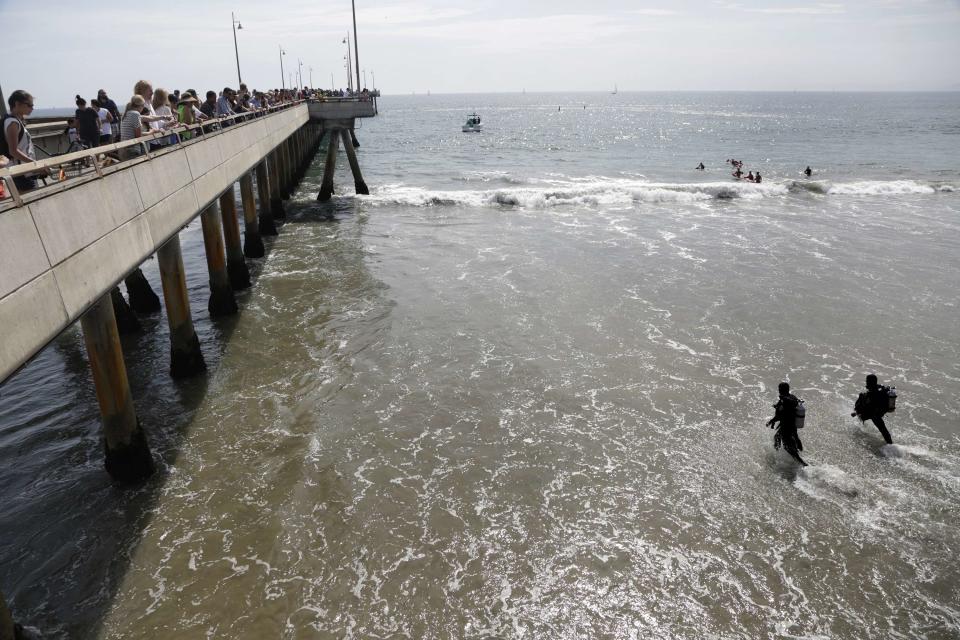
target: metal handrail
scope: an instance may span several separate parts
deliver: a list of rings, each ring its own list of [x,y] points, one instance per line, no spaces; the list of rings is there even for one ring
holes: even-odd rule
[[[24,194],[20,194],[12,178],[37,173],[39,169],[60,168],[64,165],[89,160],[92,164],[93,171],[76,178],[102,177],[121,169],[155,157],[159,153],[182,147],[185,143],[208,139],[212,136],[221,135],[225,128],[234,125],[242,126],[254,122],[259,118],[302,104],[304,99],[279,104],[253,111],[212,118],[190,125],[181,123],[168,129],[152,132],[134,139],[95,147],[28,163],[19,164],[0,169],[0,177],[8,194],[0,200],[0,208],[11,199],[18,208],[24,204]],[[87,182],[61,180],[52,185],[46,185],[30,192],[25,196],[32,201],[40,198],[33,196],[43,196],[58,192]],[[144,150],[141,155],[113,162],[105,166],[98,162],[98,156],[111,156],[122,150],[138,146]],[[177,141],[166,145],[159,151],[150,151],[150,142],[169,139],[173,135]],[[184,140],[183,134],[215,126],[215,128]],[[108,167],[109,171],[105,174],[103,170]]]

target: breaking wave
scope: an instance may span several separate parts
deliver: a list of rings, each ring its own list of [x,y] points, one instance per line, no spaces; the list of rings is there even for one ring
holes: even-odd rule
[[[954,192],[954,186],[947,184],[929,184],[910,180],[833,183],[818,181],[792,181],[757,184],[742,182],[666,183],[616,179],[578,180],[556,181],[546,185],[527,185],[521,180],[510,180],[506,175],[485,174],[480,179],[486,181],[492,179],[506,182],[510,185],[498,189],[447,190],[433,190],[401,184],[388,185],[375,189],[372,195],[363,199],[371,204],[422,207],[458,206],[539,209],[568,206],[628,206],[638,203],[691,203],[718,200],[760,200],[766,198],[780,198],[795,194],[810,193],[827,196],[923,195]]]

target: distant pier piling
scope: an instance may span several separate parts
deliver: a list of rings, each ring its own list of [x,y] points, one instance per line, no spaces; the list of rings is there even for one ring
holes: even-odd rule
[[[81,326],[92,372],[103,425],[105,448],[105,468],[114,479],[124,482],[136,482],[150,476],[155,470],[147,442],[136,414],[130,389],[110,294],[100,297],[81,318]]]
[[[119,287],[114,287],[111,291],[111,297],[119,333],[122,335],[129,335],[138,333],[142,331],[142,327],[137,317],[126,301],[123,297]]]
[[[221,221],[216,200],[201,213],[201,219],[206,258],[209,272],[210,294],[208,305],[208,311],[212,317],[236,314],[238,309],[227,270],[225,251],[221,227]]]
[[[257,192],[259,204],[259,227],[262,236],[274,236],[278,235],[272,211],[269,172],[268,164],[266,158],[256,165],[255,172],[256,172]]]
[[[268,155],[269,180],[270,194],[270,207],[274,220],[282,220],[286,217],[282,199],[280,182],[281,180],[281,173],[279,165],[279,155],[276,149]]]
[[[150,285],[139,266],[127,276],[123,279],[127,289],[130,307],[137,313],[149,314],[157,312],[161,310],[161,304],[159,298]]]
[[[262,241],[256,207],[252,174],[248,172],[240,178],[241,198],[244,216],[244,233],[243,254],[248,258],[260,258],[264,256],[265,249]]]
[[[352,131],[344,129],[340,131],[348,161],[354,178],[356,194],[369,195],[369,190],[362,176],[359,164],[354,146],[351,142],[350,136],[352,135]]]
[[[326,156],[324,172],[321,188],[317,199],[322,202],[326,202],[330,200],[334,190],[334,185],[333,181],[334,177],[338,147],[340,138],[337,131],[333,129],[329,131],[329,138]]]
[[[0,592],[0,640],[15,640],[16,628],[11,613],[8,608],[2,592]]]
[[[251,284],[249,272],[245,260],[240,233],[236,207],[236,202],[233,187],[220,196],[220,208],[226,252],[227,268],[229,280],[232,288],[236,291],[249,288]]]
[[[201,350],[199,341],[193,325],[179,236],[175,234],[170,240],[157,251],[157,256],[166,308],[171,343],[170,354],[170,375],[175,378],[182,378],[191,376],[206,370],[206,366]]]

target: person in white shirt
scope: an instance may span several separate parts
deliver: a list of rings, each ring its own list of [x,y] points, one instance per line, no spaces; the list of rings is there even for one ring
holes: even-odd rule
[[[112,142],[113,131],[112,124],[114,120],[112,114],[100,103],[98,99],[93,99],[91,102],[91,107],[97,111],[100,119],[101,124],[100,145],[108,144]]]

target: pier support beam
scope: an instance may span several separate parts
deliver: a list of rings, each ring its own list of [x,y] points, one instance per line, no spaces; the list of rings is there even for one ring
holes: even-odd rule
[[[2,592],[0,592],[0,640],[15,640],[16,634],[16,627],[13,621],[12,616],[7,606]]]
[[[227,270],[231,286],[235,291],[249,288],[251,283],[248,269],[245,260],[241,240],[233,186],[220,196],[220,206],[227,260]]]
[[[271,207],[271,193],[268,168],[266,158],[256,166],[256,177],[258,196],[260,209],[259,212],[259,224],[261,234],[265,236],[274,236],[278,235]]]
[[[282,164],[284,171],[284,182],[285,186],[284,193],[284,199],[289,199],[294,193],[296,186],[295,174],[292,149],[292,141],[289,137],[281,144],[280,148],[283,159]]]
[[[265,251],[261,236],[257,215],[252,176],[249,171],[240,178],[241,196],[244,215],[244,235],[243,254],[248,258],[260,258],[264,256]]]
[[[286,217],[283,205],[282,199],[280,180],[281,182],[281,173],[279,163],[279,155],[276,149],[268,155],[270,198],[270,207],[274,220],[282,220]]]
[[[329,133],[329,139],[326,157],[324,172],[321,188],[317,199],[322,202],[329,201],[333,193],[334,188],[333,181],[340,136],[338,130],[331,130]]]
[[[111,298],[115,313],[118,330],[121,335],[128,335],[138,333],[142,331],[142,327],[137,317],[123,297],[119,287],[114,287],[111,291]]]
[[[153,290],[143,274],[142,270],[138,267],[124,279],[129,299],[130,307],[138,313],[150,314],[160,311],[161,305],[159,298]]]
[[[352,130],[348,133],[348,130],[344,129],[340,131],[343,141],[345,150],[351,168],[355,183],[356,194],[369,195],[369,190],[362,176],[360,168],[354,147],[351,143],[350,137]]]
[[[125,482],[135,482],[145,479],[154,472],[154,464],[147,443],[136,414],[131,394],[110,295],[106,293],[81,317],[81,326],[93,376],[104,429],[106,458],[105,465],[108,472],[114,479]]]
[[[205,209],[201,215],[201,219],[207,264],[208,266],[211,294],[208,304],[208,310],[212,317],[236,314],[238,310],[227,271],[224,245],[221,230],[221,223],[216,201]]]
[[[357,137],[356,138],[355,130],[351,128],[350,130],[350,134],[352,142],[352,146],[355,148],[359,148],[360,144]]]
[[[200,348],[200,344],[193,325],[180,244],[178,235],[174,235],[170,240],[157,251],[157,256],[166,308],[171,343],[170,360],[170,375],[175,378],[184,378],[206,370],[206,365]]]

